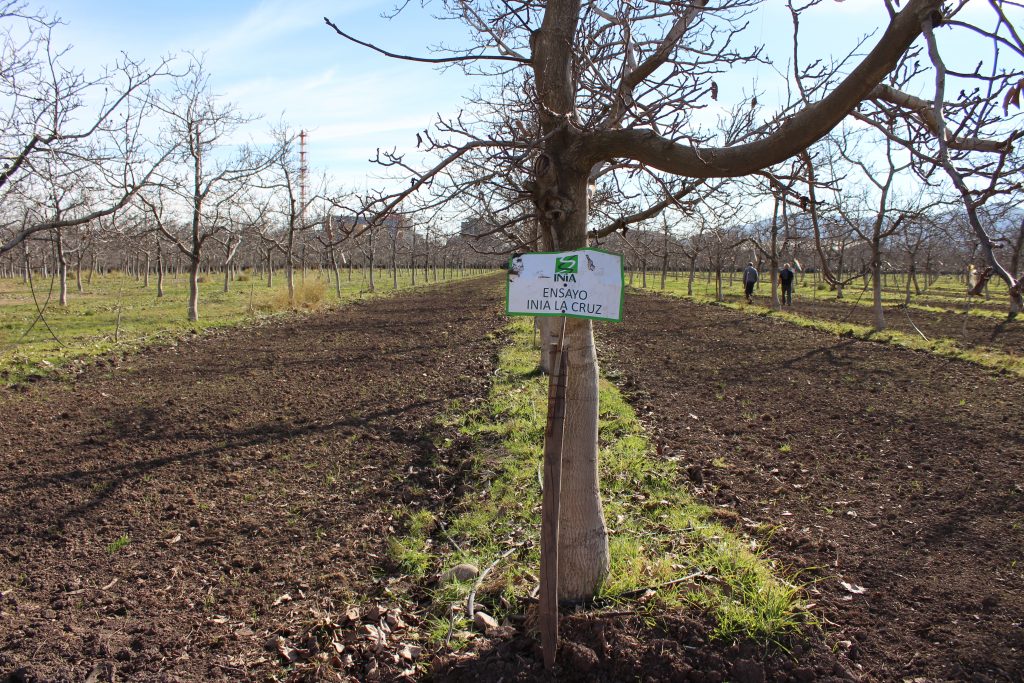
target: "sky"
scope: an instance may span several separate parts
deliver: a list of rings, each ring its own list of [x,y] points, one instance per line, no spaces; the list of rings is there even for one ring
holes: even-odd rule
[[[65,23],[56,34],[57,43],[72,44],[68,62],[88,70],[113,62],[122,51],[133,57],[154,61],[165,55],[191,51],[204,57],[214,93],[243,112],[263,116],[238,135],[264,141],[270,126],[284,120],[292,129],[307,129],[310,168],[327,170],[346,187],[362,189],[376,171],[367,160],[380,148],[415,145],[415,132],[428,126],[438,113],[454,114],[470,85],[459,72],[438,73],[429,65],[394,61],[341,39],[322,21],[326,15],[348,32],[399,51],[426,55],[430,45],[459,38],[452,23],[434,21],[414,3],[397,19],[389,21],[380,16],[387,4],[357,0],[266,0],[259,2],[236,0],[105,0],[101,2],[62,0],[43,3],[45,9],[60,16]]]
[[[378,148],[414,149],[416,134],[441,115],[455,114],[475,83],[455,69],[442,72],[429,65],[393,60],[341,39],[322,21],[325,15],[351,34],[397,52],[428,56],[432,44],[465,45],[465,31],[458,23],[437,21],[414,0],[397,19],[387,20],[380,15],[392,5],[368,0],[49,0],[40,6],[65,20],[55,37],[58,43],[71,43],[70,62],[88,71],[114,61],[122,51],[133,57],[156,60],[165,55],[191,51],[204,56],[214,92],[246,113],[263,115],[240,134],[256,141],[267,140],[269,126],[283,120],[292,128],[309,131],[309,164],[312,169],[324,169],[347,190],[373,186],[381,170],[368,162]],[[800,52],[805,63],[813,56],[842,56],[855,45],[855,41],[885,22],[881,0],[825,0],[804,21]],[[768,0],[764,10],[751,17],[747,41],[766,43],[783,71],[791,49],[791,25],[783,0]],[[769,68],[739,69],[720,78],[720,105],[713,104],[707,116],[757,88],[769,100],[784,90]]]

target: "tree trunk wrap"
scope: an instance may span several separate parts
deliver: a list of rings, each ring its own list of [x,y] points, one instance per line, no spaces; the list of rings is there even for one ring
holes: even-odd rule
[[[191,262],[189,277],[188,321],[193,322],[198,321],[198,304],[199,296],[198,279],[200,267],[199,259],[196,259]]]
[[[607,528],[605,524],[599,489],[598,462],[598,367],[591,320],[569,319],[566,323],[566,347],[568,371],[562,462],[562,491],[559,524],[560,529],[558,578],[560,599],[567,600],[588,598],[594,595],[608,574],[610,563]]]

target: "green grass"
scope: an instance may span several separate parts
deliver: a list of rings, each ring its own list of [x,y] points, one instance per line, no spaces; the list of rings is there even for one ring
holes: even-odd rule
[[[806,624],[810,618],[798,608],[801,589],[754,549],[756,543],[718,524],[714,510],[691,499],[680,476],[680,463],[657,458],[632,408],[609,381],[601,380],[600,467],[603,500],[610,533],[611,572],[598,597],[598,605],[628,602],[636,590],[655,586],[655,599],[645,600],[640,610],[694,607],[713,615],[718,637],[774,641]],[[472,440],[475,455],[469,480],[474,487],[444,520],[445,535],[432,550],[431,567],[439,573],[466,561],[482,569],[494,565],[477,599],[498,617],[518,609],[535,584],[539,563],[540,471],[548,380],[536,371],[538,352],[533,349],[531,323],[520,319],[510,324],[510,341],[501,354],[487,404],[470,407],[454,405],[443,418]],[[432,590],[433,638],[442,637],[454,626],[448,621],[451,605],[464,603],[472,582],[451,581]],[[402,561],[410,552],[427,552],[427,545],[410,524],[410,532],[393,545],[394,557]],[[663,584],[697,573],[695,581],[668,587]],[[455,629],[466,627],[455,617]]]
[[[125,533],[116,539],[111,543],[107,545],[107,552],[112,555],[124,548],[128,546],[131,542],[129,534]]]
[[[429,551],[430,535],[435,526],[435,517],[429,510],[419,510],[406,513],[406,534],[389,538],[389,554],[396,563],[401,571],[416,578],[421,578],[425,575],[431,564],[432,557]]]
[[[953,276],[943,275],[919,295],[912,293],[909,309],[933,313],[964,313],[965,296],[963,283]],[[968,315],[1002,320],[1006,318],[1009,303],[1004,282],[993,279],[989,283],[990,299],[971,297]],[[797,276],[794,295],[804,303],[816,297],[824,301],[835,299],[835,294],[823,281],[815,282],[813,276],[801,274]],[[872,304],[872,292],[863,290],[863,281],[859,278],[845,287],[843,303],[870,308]],[[697,273],[693,285],[693,299],[703,301],[715,301],[714,275],[709,280],[706,273]],[[888,308],[905,305],[905,288],[894,278],[889,278],[890,286],[883,286],[882,297],[883,306]],[[743,299],[743,289],[740,274],[736,273],[730,283],[729,273],[723,273],[723,294],[726,301],[739,301]],[[669,273],[664,292],[686,296],[688,273]],[[635,273],[632,282],[627,275],[627,285],[652,291],[660,291],[660,273],[654,274],[648,273],[647,286],[642,288],[642,279]],[[770,297],[771,284],[764,272],[755,295],[758,299]],[[923,286],[923,276],[919,279]]]
[[[33,325],[38,310],[29,287],[19,278],[0,278],[0,382],[13,383],[32,375],[45,375],[71,362],[113,352],[131,351],[145,344],[167,341],[205,330],[241,324],[290,310],[283,270],[275,273],[273,288],[268,288],[265,279],[255,272],[245,272],[223,292],[223,274],[207,274],[200,284],[199,321],[191,323],[187,320],[187,275],[164,277],[165,296],[157,299],[155,276],[145,288],[142,281],[118,272],[105,275],[94,273],[89,284],[87,274],[83,274],[84,292],[77,293],[73,276],[69,278],[68,306],[59,307],[57,286],[48,279],[35,277],[35,294],[39,307],[44,309],[44,320]],[[328,273],[308,270],[304,276],[296,272],[297,310],[311,310],[339,303],[334,284],[326,280]],[[342,302],[368,296],[365,274],[355,270],[351,282],[346,271],[341,271]],[[383,270],[376,275],[376,296],[393,292],[391,276]],[[399,289],[408,289],[412,281],[408,269],[399,270]],[[423,272],[417,272],[417,285],[423,286]],[[466,275],[476,275],[485,271],[468,271]]]

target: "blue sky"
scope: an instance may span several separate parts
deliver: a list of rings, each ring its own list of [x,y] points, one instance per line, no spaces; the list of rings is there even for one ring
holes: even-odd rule
[[[415,145],[415,132],[428,126],[438,112],[453,114],[471,84],[455,70],[441,74],[428,65],[396,62],[340,39],[322,20],[325,15],[350,32],[399,51],[425,55],[430,44],[459,41],[454,23],[433,21],[415,2],[397,20],[387,21],[379,15],[387,6],[376,2],[307,0],[266,0],[262,2],[191,0],[166,1],[106,0],[102,2],[50,1],[42,6],[65,20],[56,37],[58,44],[73,44],[69,62],[88,71],[115,60],[121,50],[133,57],[154,60],[163,55],[192,51],[204,55],[214,91],[244,112],[264,115],[243,134],[259,139],[282,117],[292,128],[309,130],[310,166],[327,169],[346,186],[362,188],[366,175],[378,173],[366,160],[380,147]]]
[[[427,127],[437,114],[454,114],[473,84],[455,69],[442,73],[428,65],[392,60],[338,38],[322,21],[326,15],[353,34],[398,52],[427,55],[429,45],[465,43],[458,23],[436,21],[413,0],[396,20],[386,21],[379,14],[391,4],[360,0],[173,0],[104,0],[52,0],[43,6],[65,19],[56,41],[74,45],[69,61],[89,71],[114,60],[122,50],[135,58],[156,59],[163,55],[190,50],[204,55],[214,90],[244,112],[264,115],[243,134],[258,139],[282,117],[293,128],[310,130],[310,166],[326,169],[349,189],[372,185],[380,171],[366,161],[379,148],[414,149],[416,131]],[[885,23],[881,0],[825,0],[804,21],[800,58],[844,56],[859,36]],[[751,19],[746,42],[766,42],[783,71],[791,51],[791,24],[782,0],[770,0]],[[784,82],[767,67],[738,69],[720,79],[722,97],[712,109],[741,99],[756,83],[765,103],[784,90]]]

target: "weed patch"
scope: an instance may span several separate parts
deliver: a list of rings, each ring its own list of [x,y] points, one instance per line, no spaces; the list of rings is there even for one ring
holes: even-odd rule
[[[111,543],[107,545],[107,552],[112,555],[116,553],[129,545],[131,542],[129,534],[125,533]]]
[[[601,380],[600,467],[604,506],[610,534],[611,571],[595,605],[624,604],[643,594],[643,610],[695,607],[712,615],[718,637],[775,641],[808,622],[797,606],[800,588],[776,575],[776,568],[755,550],[752,543],[716,521],[714,510],[693,500],[685,491],[677,462],[658,458],[632,409],[612,383]],[[535,595],[539,562],[540,486],[547,379],[536,371],[537,351],[533,349],[530,321],[517,320],[510,325],[511,340],[501,354],[487,404],[473,407],[452,406],[440,419],[472,440],[474,490],[460,499],[442,522],[444,533],[431,550],[424,536],[427,525],[409,516],[409,531],[392,545],[392,557],[416,577],[424,575],[424,552],[434,573],[446,577],[453,566],[468,563],[489,571],[483,585],[451,579],[430,590],[431,638],[448,637],[466,627],[463,608],[470,590],[477,587],[477,598],[498,620],[517,611]]]

